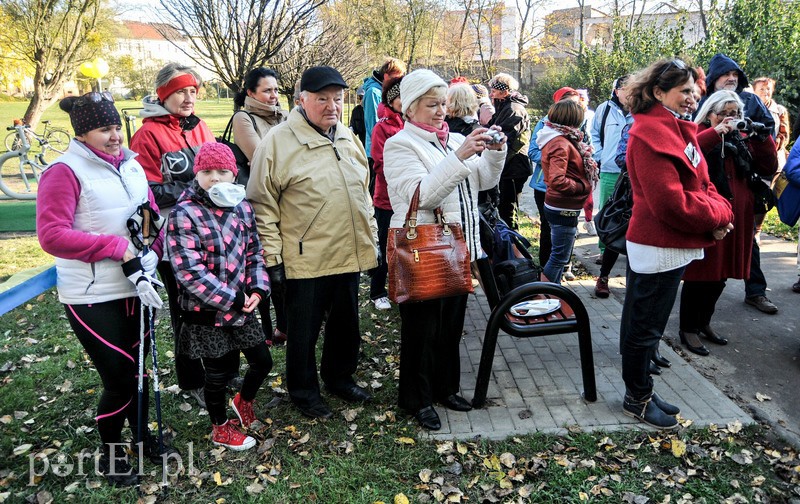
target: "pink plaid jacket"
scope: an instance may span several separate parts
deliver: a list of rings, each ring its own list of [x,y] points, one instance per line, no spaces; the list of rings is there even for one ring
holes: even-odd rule
[[[167,238],[167,253],[176,277],[180,291],[179,302],[183,310],[196,312],[208,310],[216,311],[214,326],[242,326],[247,316],[236,307],[237,292],[249,294],[260,289],[262,295],[268,295],[270,291],[263,255],[263,250],[256,231],[253,209],[249,202],[245,201],[233,208],[218,208],[209,199],[206,192],[195,182],[185,191],[169,216]]]

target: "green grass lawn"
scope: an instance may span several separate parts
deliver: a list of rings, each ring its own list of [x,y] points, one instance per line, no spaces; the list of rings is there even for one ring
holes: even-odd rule
[[[430,441],[421,435],[414,421],[395,408],[399,350],[399,312],[376,312],[367,298],[368,284],[361,285],[363,350],[357,380],[371,388],[376,398],[371,404],[355,407],[334,398],[329,401],[336,415],[328,422],[309,421],[284,401],[285,347],[272,349],[276,366],[257,397],[256,411],[261,422],[251,430],[258,440],[258,448],[240,453],[216,449],[209,441],[210,426],[207,415],[176,388],[167,318],[160,318],[157,330],[162,378],[164,422],[183,458],[184,470],[166,478],[167,486],[159,487],[163,474],[147,462],[142,490],[146,502],[178,502],[349,503],[403,502],[401,494],[413,502],[750,502],[784,502],[798,490],[798,453],[770,440],[764,428],[732,425],[697,430],[689,425],[670,435],[633,429],[617,433],[586,433],[574,428],[565,437],[533,433],[500,441],[472,440]],[[96,476],[75,475],[77,468],[63,465],[93,451],[99,444],[93,416],[101,388],[96,371],[71,332],[52,290],[0,319],[0,452],[4,461],[0,468],[0,501],[21,502],[52,497],[55,502],[132,502],[138,497],[134,489],[111,489]],[[52,470],[44,469],[45,457]]]
[[[101,386],[95,369],[71,331],[54,291],[49,291],[0,318],[0,498],[0,502],[136,502],[227,502],[285,503],[308,502],[342,503],[465,502],[551,503],[578,502],[785,502],[800,494],[800,459],[797,452],[770,438],[767,428],[728,425],[697,429],[688,422],[677,432],[666,434],[634,429],[615,433],[586,433],[573,427],[565,437],[535,433],[494,442],[480,439],[439,441],[427,440],[413,421],[396,407],[399,348],[399,313],[376,311],[368,299],[368,283],[364,280],[360,292],[363,345],[357,380],[374,392],[374,402],[356,407],[331,397],[334,418],[325,422],[307,420],[287,403],[285,391],[285,347],[272,348],[275,368],[257,396],[256,412],[260,420],[250,432],[258,439],[257,449],[238,453],[215,448],[209,441],[210,425],[207,415],[176,387],[169,319],[161,313],[156,328],[162,383],[163,418],[172,442],[182,454],[184,467],[173,466],[165,480],[159,469],[145,461],[141,496],[133,489],[111,489],[97,475],[77,475],[77,460],[86,455],[85,474],[91,471],[91,454],[100,443],[93,419]],[[36,252],[35,237],[25,237],[0,246],[0,275],[18,260],[46,256]],[[522,232],[536,241],[536,227],[527,220]],[[151,397],[151,421],[155,418]]]

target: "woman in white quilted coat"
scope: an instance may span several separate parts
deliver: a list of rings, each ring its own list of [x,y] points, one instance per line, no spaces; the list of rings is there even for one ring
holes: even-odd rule
[[[438,76],[427,69],[419,69],[405,76],[401,84],[402,112],[406,121],[403,130],[386,141],[384,153],[384,169],[390,201],[394,212],[390,227],[402,227],[415,189],[420,186],[418,224],[435,223],[433,210],[441,206],[448,222],[461,223],[472,260],[481,257],[477,200],[478,192],[496,186],[505,161],[506,139],[497,126],[499,141],[493,142],[486,128],[479,128],[466,137],[449,131],[445,121],[447,84]],[[464,323],[467,295],[462,295],[421,302],[401,303],[401,353],[399,395],[398,405],[408,412],[427,430],[441,429],[440,419],[433,405],[435,401],[452,410],[469,411],[472,405],[459,394],[460,362],[459,345]]]

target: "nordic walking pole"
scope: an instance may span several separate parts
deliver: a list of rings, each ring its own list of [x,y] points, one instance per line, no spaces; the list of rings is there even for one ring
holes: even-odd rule
[[[139,348],[138,379],[138,414],[137,437],[138,450],[143,450],[143,425],[146,421],[143,415],[144,379],[145,367],[144,363],[145,357],[144,353],[145,339],[144,306],[140,305],[140,333]]]
[[[156,407],[156,415],[158,432],[159,454],[164,453],[163,438],[163,430],[161,406],[161,400],[156,340],[154,325],[155,312],[153,308],[147,306],[148,314],[149,330],[151,342],[152,368],[152,375]],[[142,208],[143,220],[142,228],[143,232],[143,254],[149,252],[150,236],[151,211],[148,203]]]

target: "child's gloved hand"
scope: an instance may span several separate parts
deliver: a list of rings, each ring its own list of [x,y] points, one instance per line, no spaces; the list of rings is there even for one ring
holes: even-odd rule
[[[126,276],[136,288],[138,296],[144,306],[159,309],[163,307],[163,303],[154,286],[164,287],[162,283],[146,274],[142,266],[141,258],[137,257],[122,264],[123,271]]]

